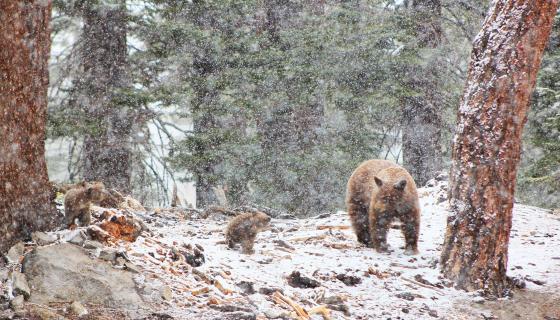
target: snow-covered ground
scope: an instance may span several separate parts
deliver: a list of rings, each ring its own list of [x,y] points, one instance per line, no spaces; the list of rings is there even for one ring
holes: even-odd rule
[[[289,315],[290,311],[275,303],[268,293],[277,289],[307,310],[319,305],[329,305],[331,309],[348,310],[331,312],[331,319],[480,319],[492,316],[492,308],[485,310],[484,300],[474,294],[452,289],[440,275],[437,264],[443,239],[447,214],[446,201],[442,201],[445,192],[440,185],[419,190],[422,214],[419,254],[415,256],[404,255],[404,241],[398,229],[389,231],[390,254],[381,254],[356,242],[345,212],[299,220],[272,220],[270,229],[258,235],[254,255],[244,255],[238,250],[230,250],[223,242],[223,229],[228,221],[216,219],[187,219],[172,213],[154,215],[150,226],[155,235],[149,238],[141,238],[128,246],[130,258],[146,270],[145,278],[168,285],[172,289],[173,299],[165,305],[156,306],[172,316],[182,319],[226,319],[230,311],[242,312],[248,310],[260,316],[256,319],[271,319]],[[560,218],[543,209],[516,204],[510,246],[509,275],[528,278],[526,292],[560,292]],[[187,244],[203,246],[206,261],[196,273],[169,262],[169,253],[173,247],[180,248]],[[303,275],[319,281],[320,286],[315,288],[296,288],[289,285],[287,279],[293,271],[298,271]],[[241,282],[252,283],[256,293],[245,294]],[[345,285],[339,278],[354,282]],[[311,319],[321,319],[321,315],[313,315]],[[210,281],[204,281],[204,275],[210,277]]]

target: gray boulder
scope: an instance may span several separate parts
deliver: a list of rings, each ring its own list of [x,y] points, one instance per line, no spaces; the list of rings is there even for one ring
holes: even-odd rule
[[[21,255],[23,255],[24,250],[25,248],[23,243],[22,242],[18,242],[18,243],[11,247],[5,257],[7,262],[10,263],[19,263]]]
[[[43,232],[37,231],[38,232],[33,232],[31,236],[32,240],[36,242],[38,245],[42,246],[51,244],[57,241],[57,237],[54,235]]]
[[[31,288],[30,302],[46,305],[52,302],[71,301],[81,301],[88,304],[99,304],[109,307],[139,311],[146,304],[139,294],[131,272],[115,269],[108,262],[90,258],[83,248],[67,243],[63,243],[46,247],[38,247],[26,255],[23,265],[23,271]]]
[[[22,295],[26,298],[29,298],[30,294],[30,289],[26,280],[26,279],[25,275],[17,271],[13,271],[12,274],[12,281],[13,291],[14,295]]]

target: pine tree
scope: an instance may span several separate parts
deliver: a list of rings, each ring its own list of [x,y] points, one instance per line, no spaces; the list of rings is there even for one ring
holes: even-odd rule
[[[47,100],[47,91],[49,79],[48,70],[48,60],[50,48],[50,29],[51,5],[50,1],[1,1],[0,6],[0,41],[3,45],[0,55],[0,128],[0,201],[0,252],[4,252],[17,241],[29,236],[33,231],[49,228],[56,211],[52,201],[45,159],[45,135]]]
[[[453,280],[458,288],[469,290],[481,289],[492,295],[501,296],[507,294],[508,286],[506,275],[516,175],[520,154],[521,132],[526,121],[530,95],[535,85],[537,73],[559,1],[497,0],[488,14],[481,31],[475,39],[462,101],[458,111],[457,127],[452,156],[453,163],[450,180],[450,198],[452,214],[449,218],[441,257],[442,269],[445,276]]]

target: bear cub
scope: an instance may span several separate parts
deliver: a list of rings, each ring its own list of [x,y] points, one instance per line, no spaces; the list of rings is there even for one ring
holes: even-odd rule
[[[107,190],[102,182],[95,182],[91,183],[87,182],[82,182],[67,191],[64,199],[65,217],[65,225],[69,227],[75,223],[75,219],[78,218],[80,226],[88,226],[91,222],[90,206],[93,204],[99,205],[103,202],[113,197],[109,191]]]
[[[241,214],[235,217],[229,222],[225,232],[226,242],[229,248],[234,248],[236,243],[240,243],[242,248],[242,252],[246,254],[250,254],[254,253],[253,246],[257,234],[268,226],[271,219],[267,214],[260,212],[250,212]]]
[[[347,210],[354,230],[357,236],[358,241],[381,252],[387,251],[387,233],[394,219],[400,220],[402,230],[405,240],[405,254],[418,254],[418,242],[420,222],[420,210],[418,196],[414,180],[404,168],[390,161],[373,159],[363,162],[353,173],[348,182],[346,200]]]

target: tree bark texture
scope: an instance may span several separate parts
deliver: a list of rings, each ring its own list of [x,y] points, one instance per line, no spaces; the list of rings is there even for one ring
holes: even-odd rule
[[[452,214],[448,219],[446,234],[441,258],[442,270],[445,276],[454,281],[458,288],[469,290],[483,289],[488,295],[503,296],[509,290],[506,276],[508,257],[508,248],[517,169],[520,156],[521,133],[527,118],[530,96],[534,88],[542,56],[558,6],[558,0],[497,0],[488,14],[481,30],[474,41],[466,84],[458,113],[456,134],[454,140],[450,181],[450,191]]]
[[[55,208],[51,200],[51,196],[45,157],[45,136],[48,78],[48,61],[50,49],[50,25],[51,1],[0,1],[0,42],[2,46],[0,52],[0,252],[4,252],[18,240],[27,236],[33,231],[48,228],[55,215]]]
[[[131,134],[134,122],[133,112],[118,98],[127,87],[127,23],[125,2],[121,1],[118,5],[107,5],[88,3],[84,5],[81,12],[84,20],[81,53],[81,62],[84,75],[84,79],[78,79],[78,83],[80,95],[75,101],[85,112],[88,128],[84,141],[84,157],[83,178],[88,181],[102,181],[107,186],[125,193],[130,193],[131,167]]]
[[[438,91],[438,79],[442,66],[432,63],[426,67],[422,67],[414,65],[410,66],[406,76],[408,80],[405,85],[418,93],[414,95],[406,97],[403,101],[402,121],[403,129],[402,144],[403,164],[413,177],[418,186],[423,186],[429,179],[434,178],[436,172],[441,170],[442,155],[441,150],[441,136],[442,122],[441,113],[443,106],[441,95]],[[442,37],[441,16],[441,0],[414,0],[412,6],[416,29],[415,32],[418,49],[429,48],[438,48]]]

